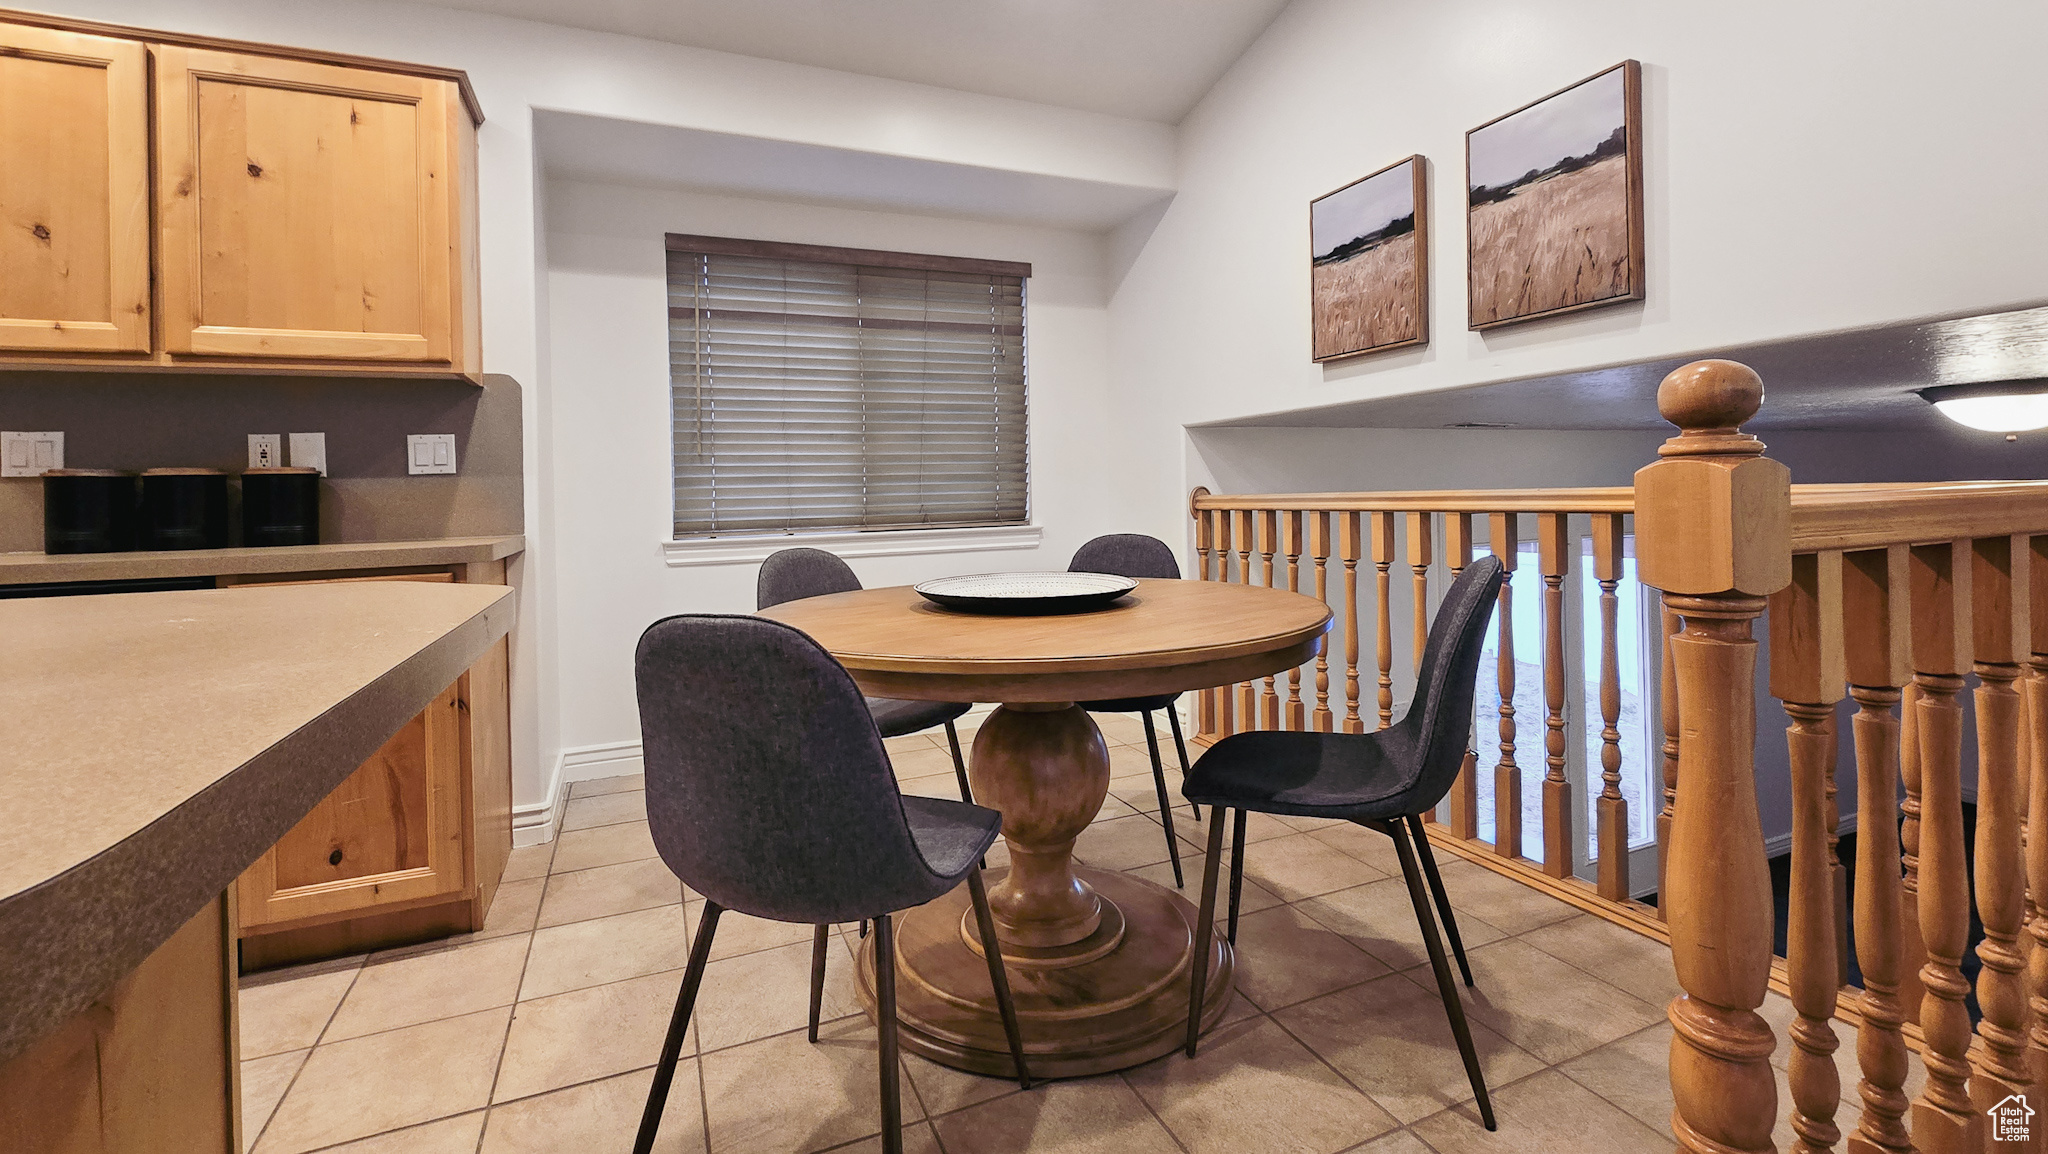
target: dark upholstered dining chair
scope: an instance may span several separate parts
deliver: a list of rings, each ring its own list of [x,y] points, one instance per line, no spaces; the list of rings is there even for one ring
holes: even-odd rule
[[[1201,756],[1184,780],[1187,799],[1212,806],[1191,987],[1186,1052],[1196,1054],[1225,815],[1236,810],[1227,937],[1235,943],[1243,865],[1245,812],[1347,820],[1387,834],[1394,842],[1441,997],[1487,1130],[1497,1127],[1463,1008],[1425,892],[1425,880],[1444,922],[1467,987],[1473,983],[1455,920],[1421,820],[1448,792],[1463,762],[1473,715],[1476,679],[1487,626],[1506,574],[1497,558],[1485,557],[1468,565],[1446,594],[1430,629],[1417,679],[1416,695],[1403,719],[1387,729],[1365,734],[1265,731],[1236,734],[1219,741]]]
[[[1156,538],[1140,534],[1111,534],[1092,539],[1075,552],[1068,571],[1102,573],[1142,579],[1180,579],[1181,571],[1172,549]],[[1164,694],[1142,697],[1084,702],[1081,707],[1091,712],[1140,714],[1143,720],[1159,808],[1177,888],[1185,884],[1153,715],[1163,709],[1169,720],[1183,775],[1190,767],[1176,704],[1179,694]],[[1193,816],[1200,821],[1199,808],[1193,809]]]
[[[862,589],[863,585],[844,560],[829,552],[812,548],[789,548],[772,553],[762,564],[757,579],[757,609],[764,609],[790,601]],[[961,801],[973,800],[955,721],[973,708],[969,704],[872,697],[865,699],[883,738],[911,735],[942,724],[947,735]]]
[[[1020,1032],[977,860],[1000,834],[1001,814],[969,803],[900,795],[880,734],[857,687],[842,666],[800,630],[753,616],[683,615],[656,622],[641,637],[634,664],[643,737],[649,829],[660,857],[683,882],[706,899],[638,1133],[635,1154],[651,1151],[720,916],[727,909],[766,919],[815,925],[810,1037],[816,1041],[827,927],[833,923],[874,922],[883,1150],[902,1151],[892,912],[932,901],[966,881],[1019,1084],[1031,1087]]]

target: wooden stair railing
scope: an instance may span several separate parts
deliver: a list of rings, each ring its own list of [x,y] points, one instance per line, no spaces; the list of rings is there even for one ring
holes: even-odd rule
[[[1629,488],[1221,496],[1194,492],[1199,577],[1299,587],[1303,551],[1339,625],[1313,667],[1314,709],[1299,692],[1310,670],[1269,681],[1200,694],[1199,731],[1205,741],[1259,726],[1356,732],[1388,723],[1428,618],[1432,564],[1455,575],[1483,548],[1515,568],[1523,540],[1534,540],[1540,623],[1541,717],[1516,718],[1512,591],[1503,589],[1497,615],[1499,664],[1484,693],[1472,749],[1493,745],[1495,839],[1480,842],[1479,760],[1471,751],[1431,840],[1670,941],[1682,994],[1672,1005],[1673,1134],[1694,1154],[1770,1152],[1776,1120],[1788,1118],[1795,1152],[1994,1154],[2048,1146],[2048,836],[2031,819],[2048,813],[2048,481],[1799,486],[1741,427],[1763,404],[1762,382],[1745,366],[1709,360],[1680,368],[1659,387],[1659,409],[1679,430]],[[1638,578],[1662,596],[1661,746],[1648,747],[1659,850],[1656,910],[1630,901],[1627,806],[1621,721],[1616,609],[1632,517]],[[1768,691],[1785,707],[1793,823],[1787,959],[1772,961],[1772,899],[1756,795],[1758,618],[1770,637]],[[1595,879],[1570,877],[1579,828],[1566,771],[1578,732],[1567,712],[1572,677],[1597,709],[1598,795],[1590,800]],[[1591,684],[1564,632],[1566,590],[1587,538],[1598,597],[1598,676]],[[1848,725],[1858,792],[1854,911],[1837,851],[1837,730]],[[1780,1103],[1770,1058],[1778,1042],[1759,1010],[1771,986],[1792,997],[1786,1103]],[[1533,732],[1542,732],[1541,837],[1523,858],[1520,800]],[[1854,1030],[1859,1117],[1843,1133],[1837,1021]],[[2034,1111],[2029,1141],[2007,1141],[1995,1111],[2018,1096]],[[1972,759],[1977,773],[1975,842],[1964,846],[1963,776]],[[1963,965],[1973,912],[1984,927],[1974,990]],[[1393,567],[1407,564],[1413,614],[1396,613]],[[1909,1101],[1910,1049],[1920,1051],[1928,1077]],[[1845,986],[1851,919],[1862,990]],[[1362,632],[1370,628],[1375,664],[1360,670]]]

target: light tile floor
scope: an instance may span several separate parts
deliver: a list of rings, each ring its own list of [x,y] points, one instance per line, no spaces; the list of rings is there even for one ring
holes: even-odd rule
[[[1466,1001],[1502,1128],[1490,1135],[1479,1126],[1390,845],[1384,837],[1343,824],[1255,817],[1248,839],[1236,1006],[1193,1062],[1177,1054],[1116,1075],[1049,1083],[1029,1092],[907,1058],[902,1090],[907,1150],[921,1154],[1145,1154],[1623,1152],[1670,1150],[1666,1004],[1676,989],[1666,949],[1478,866],[1445,857],[1443,871],[1478,981]],[[654,856],[637,777],[575,785],[557,842],[515,851],[485,932],[429,944],[247,977],[241,999],[246,1142],[259,1154],[603,1154],[628,1151],[701,905]],[[663,1154],[879,1151],[874,1035],[851,984],[852,932],[829,969],[820,1043],[805,1041],[810,930],[731,915],[723,919],[660,1138]],[[1138,720],[1098,718],[1112,745],[1112,795],[1076,850],[1084,862],[1173,884]],[[956,797],[943,737],[889,741],[905,792]],[[1184,802],[1176,813],[1190,898],[1197,894],[1203,856]],[[1842,1030],[1843,1130],[1856,1119],[1854,1039]],[[1780,1103],[1789,1005],[1775,995],[1765,1010],[1779,1030]]]

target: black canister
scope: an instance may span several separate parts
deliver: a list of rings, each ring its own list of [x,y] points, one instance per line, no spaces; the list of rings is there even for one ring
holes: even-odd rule
[[[296,467],[258,467],[242,473],[242,505],[243,545],[248,546],[314,545],[318,543],[318,503],[319,473],[317,469]]]
[[[136,485],[134,475],[110,470],[60,469],[44,472],[45,553],[66,554],[125,551],[135,549],[136,511]]]
[[[219,470],[195,468],[150,469],[141,473],[141,511],[139,547],[146,550],[171,550],[224,548],[228,546],[227,475]]]

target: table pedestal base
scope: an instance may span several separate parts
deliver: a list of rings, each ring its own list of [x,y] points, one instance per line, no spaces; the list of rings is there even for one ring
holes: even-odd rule
[[[1073,871],[1102,899],[1103,916],[1091,935],[1063,947],[1020,947],[1005,942],[1005,961],[1033,1077],[1074,1077],[1124,1069],[1164,1055],[1184,1045],[1196,909],[1173,890],[1121,873],[1078,868]],[[946,1066],[982,1075],[1012,1077],[1012,1063],[964,888],[899,916],[896,930],[900,1043],[904,1049]],[[1226,1011],[1232,989],[1233,953],[1219,933],[1212,938],[1203,1027],[1211,1029]],[[874,1014],[874,934],[861,949],[857,986],[862,1003]],[[988,874],[991,889],[1005,871]]]

